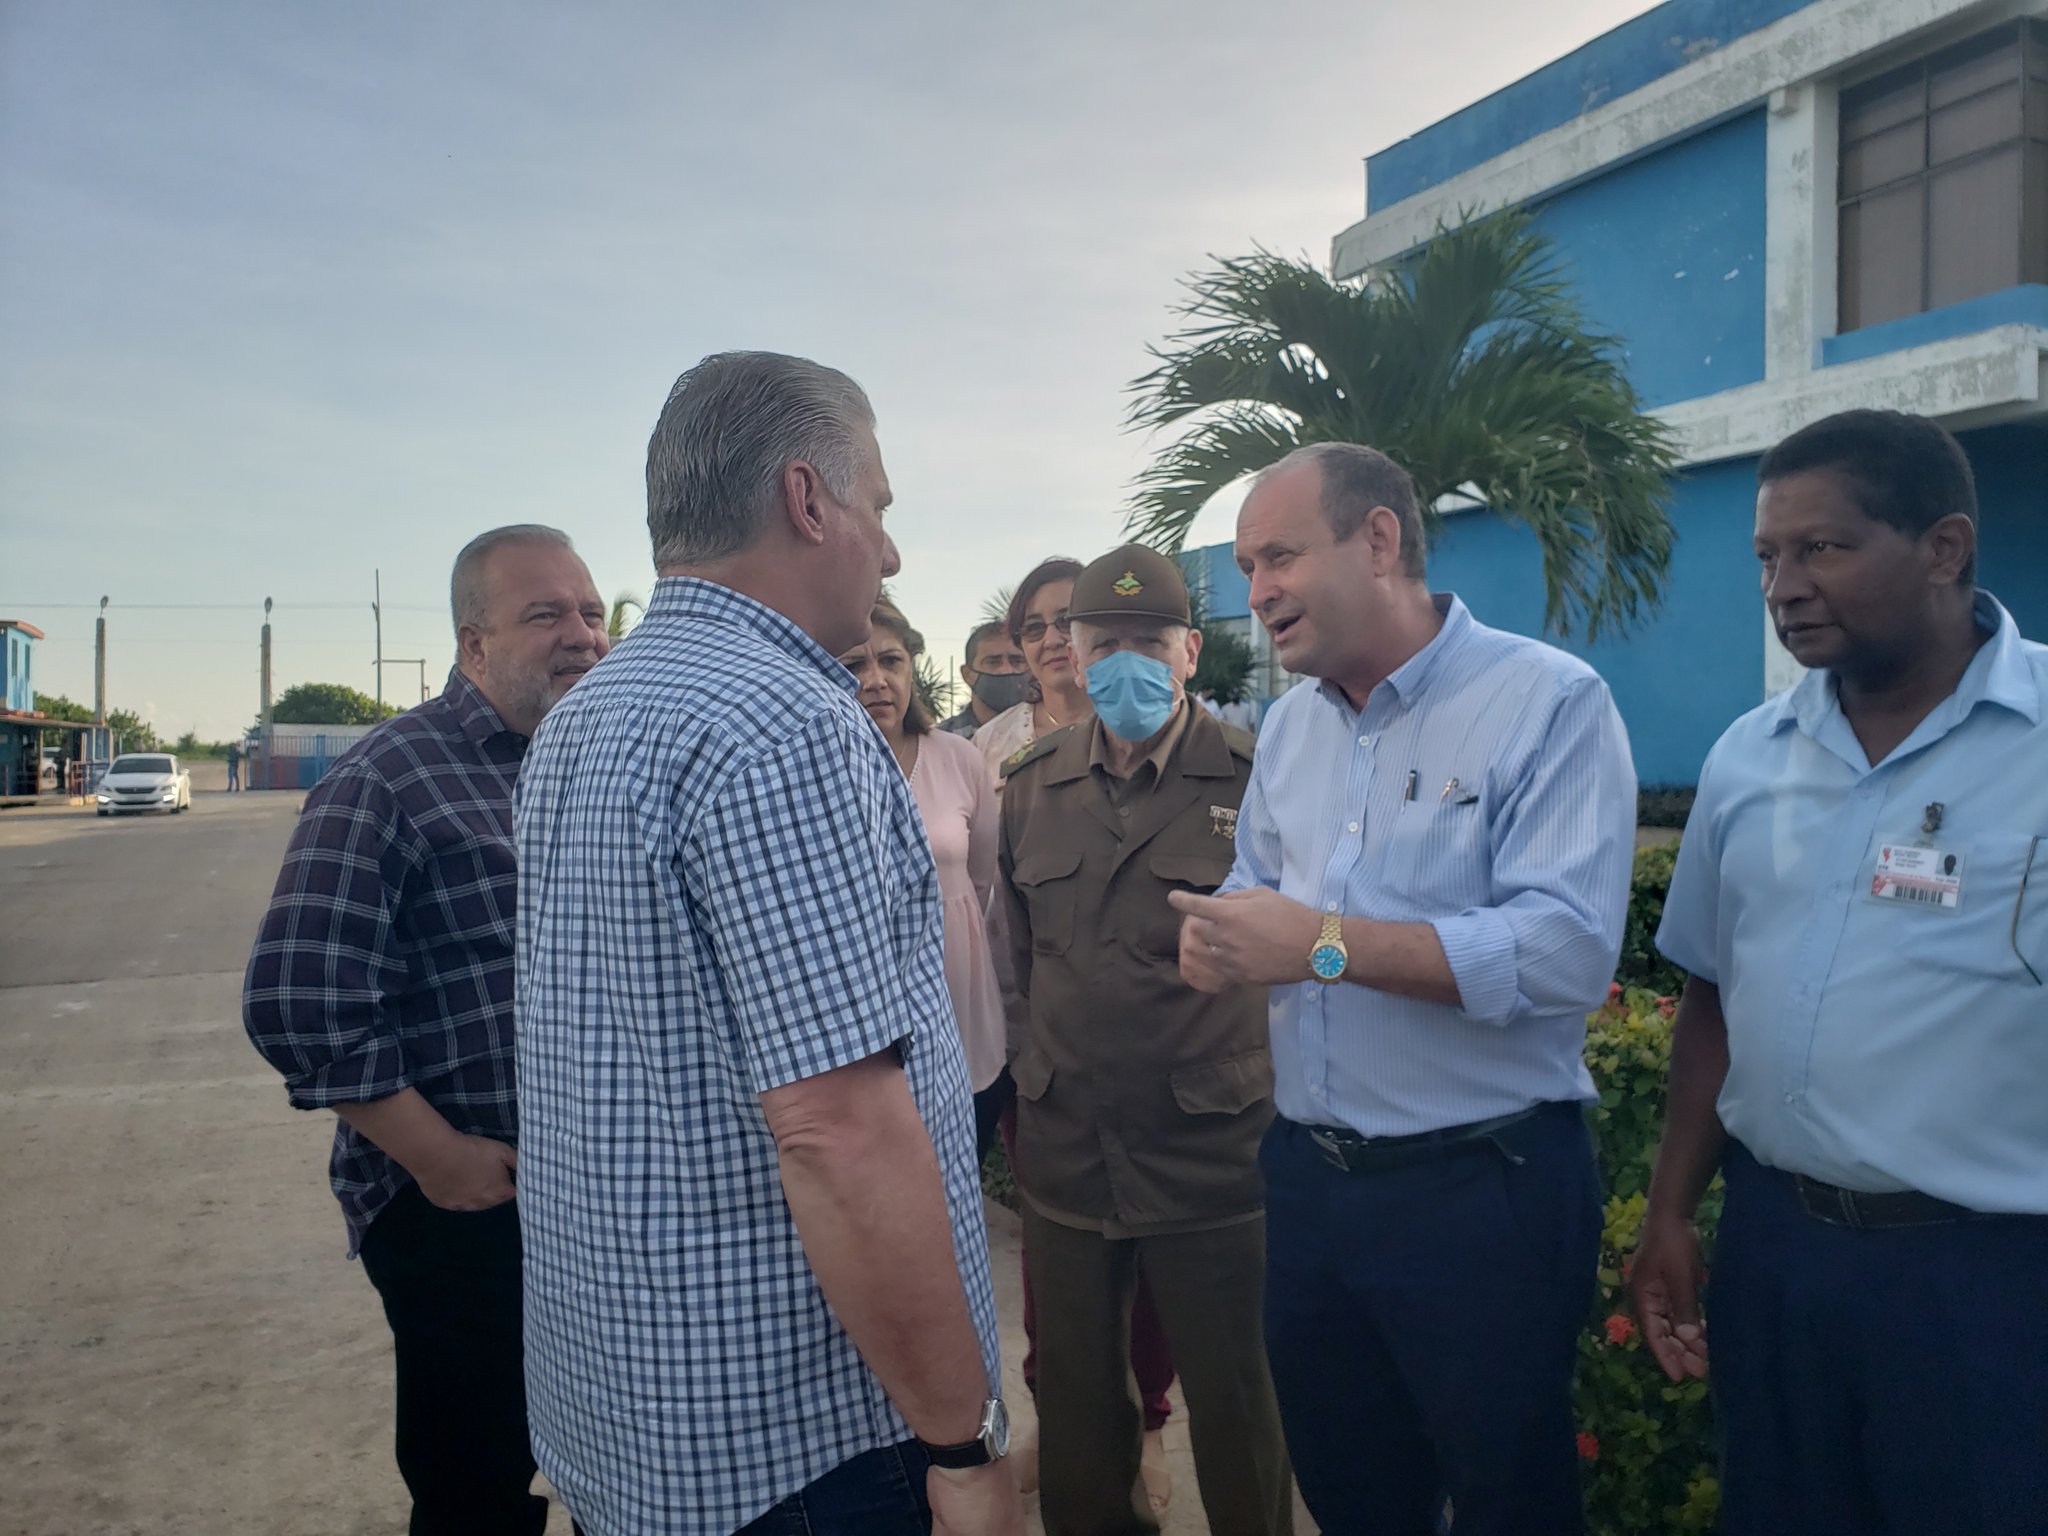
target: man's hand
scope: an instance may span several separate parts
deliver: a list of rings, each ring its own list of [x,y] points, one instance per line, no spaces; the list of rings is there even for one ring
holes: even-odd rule
[[[1184,977],[1199,990],[1214,992],[1240,985],[1278,986],[1309,979],[1309,957],[1322,928],[1318,913],[1266,887],[1237,890],[1215,898],[1177,890],[1168,893],[1169,904],[1186,916],[1181,937],[1181,964]],[[1193,970],[1189,964],[1191,951],[1196,961]]]
[[[930,1468],[927,1475],[927,1493],[933,1515],[933,1536],[1020,1536],[1024,1529],[1023,1501],[1008,1467],[1001,1460],[980,1467],[960,1470]]]
[[[486,1137],[464,1134],[458,1136],[421,1165],[408,1169],[430,1202],[450,1211],[474,1212],[494,1208],[515,1198],[516,1150],[509,1145]]]
[[[1672,1382],[1705,1378],[1709,1366],[1706,1333],[1698,1303],[1698,1291],[1703,1272],[1698,1234],[1690,1220],[1654,1213],[1646,1220],[1628,1270],[1628,1286],[1646,1345]]]

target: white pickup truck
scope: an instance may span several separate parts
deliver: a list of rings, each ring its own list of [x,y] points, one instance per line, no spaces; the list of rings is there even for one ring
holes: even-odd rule
[[[95,792],[97,813],[101,816],[132,812],[161,811],[175,814],[191,808],[190,772],[182,769],[176,757],[166,753],[131,753],[115,758]]]

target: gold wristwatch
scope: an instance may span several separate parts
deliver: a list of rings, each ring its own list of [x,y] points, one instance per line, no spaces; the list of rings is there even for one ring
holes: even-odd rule
[[[1348,965],[1348,952],[1342,936],[1342,914],[1328,912],[1323,918],[1319,937],[1308,958],[1313,978],[1327,986],[1341,981]]]

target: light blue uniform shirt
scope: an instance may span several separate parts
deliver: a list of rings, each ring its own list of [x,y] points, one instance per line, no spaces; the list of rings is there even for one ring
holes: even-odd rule
[[[1658,946],[1675,964],[1720,987],[1731,1061],[1717,1107],[1726,1130],[1765,1163],[1862,1192],[1917,1190],[1983,1211],[2048,1213],[2048,994],[2027,971],[2048,972],[2048,711],[2048,647],[2025,641],[2000,605],[1978,593],[1977,622],[1991,633],[1955,689],[1883,762],[1873,768],[1839,706],[1830,673],[1811,672],[1792,690],[1735,722],[1708,758],[1658,935]],[[1958,858],[1961,889],[1955,910],[1872,895],[1882,850],[1920,843],[1928,804],[1944,805],[1939,829],[1923,840]]]
[[[1603,681],[1582,662],[1550,646],[1478,624],[1456,597],[1438,596],[1442,631],[1354,710],[1334,684],[1299,684],[1269,709],[1237,827],[1237,862],[1223,890],[1265,886],[1320,912],[1434,926],[1460,990],[1461,1007],[1413,1000],[1350,984],[1299,983],[1272,989],[1270,1014],[1278,1110],[1290,1119],[1378,1136],[1420,1133],[1514,1113],[1544,1101],[1590,1101],[1595,1094],[1583,1061],[1586,1015],[1601,1003],[1611,981],[1626,916],[1637,788],[1624,728]]]

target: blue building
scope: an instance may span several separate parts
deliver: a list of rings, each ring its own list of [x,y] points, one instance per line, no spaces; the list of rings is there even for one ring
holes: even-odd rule
[[[1675,429],[1686,465],[1670,496],[1679,545],[1661,611],[1624,639],[1573,646],[1606,676],[1628,722],[1643,782],[1689,784],[1725,725],[1798,676],[1763,615],[1750,536],[1758,455],[1798,427],[1843,409],[1874,406],[1920,413],[1954,430],[1974,463],[1982,508],[1980,578],[2034,638],[2048,634],[2048,20],[2001,0],[1672,0],[1506,88],[1367,159],[1366,216],[1334,239],[1334,273],[1354,278],[1413,253],[1437,230],[1481,210],[1525,206],[1561,246],[1593,322],[1625,339],[1628,367],[1647,404]],[[1482,511],[1449,516],[1430,559],[1433,586],[1458,591],[1484,621],[1536,635],[1543,625],[1539,553],[1528,534]],[[1189,552],[1191,571],[1210,580],[1213,613],[1241,616],[1244,596],[1225,549]]]

